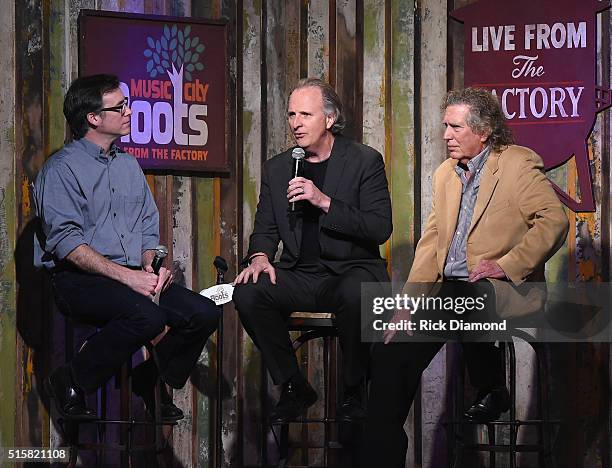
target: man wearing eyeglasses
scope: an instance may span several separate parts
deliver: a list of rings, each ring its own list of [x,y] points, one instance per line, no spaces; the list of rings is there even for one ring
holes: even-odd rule
[[[201,353],[207,339],[216,329],[219,311],[213,302],[172,282],[171,272],[162,266],[155,275],[152,264],[159,239],[159,214],[149,187],[136,159],[120,150],[113,142],[130,132],[131,110],[115,75],[95,75],[76,79],[71,85],[64,99],[64,114],[75,138],[47,160],[35,182],[34,193],[41,229],[35,241],[35,265],[45,267],[50,271],[57,303],[62,313],[78,321],[94,325],[100,329],[69,363],[56,369],[44,384],[63,417],[84,420],[96,418],[95,413],[86,406],[85,395],[103,385],[134,352],[163,332],[167,325],[170,329],[156,346],[158,365],[149,358],[133,370],[133,391],[142,397],[150,413],[155,405],[153,388],[158,377],[173,388],[181,388],[186,382]],[[176,421],[184,417],[183,412],[173,404],[166,387],[162,385],[161,411],[164,421]]]

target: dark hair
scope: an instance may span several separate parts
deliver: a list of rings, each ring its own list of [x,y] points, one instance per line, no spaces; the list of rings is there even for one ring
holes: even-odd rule
[[[114,90],[119,88],[119,81],[116,75],[101,74],[81,77],[79,77],[72,82],[67,92],[64,100],[63,111],[74,138],[79,139],[85,136],[90,127],[86,114],[98,112],[103,106],[103,95]]]
[[[335,121],[330,130],[334,135],[339,134],[343,131],[346,125],[346,121],[342,111],[342,103],[339,96],[331,86],[326,82],[317,78],[304,78],[297,82],[289,94],[289,98],[292,93],[298,89],[310,87],[314,87],[320,89],[322,95],[324,112],[326,116],[335,115]]]
[[[483,135],[489,133],[488,142],[494,150],[498,150],[502,147],[513,143],[513,138],[499,103],[495,96],[485,89],[469,87],[461,90],[453,90],[448,92],[443,105],[443,110],[453,105],[465,105],[469,107],[469,113],[467,119],[467,124],[473,132],[479,135]]]

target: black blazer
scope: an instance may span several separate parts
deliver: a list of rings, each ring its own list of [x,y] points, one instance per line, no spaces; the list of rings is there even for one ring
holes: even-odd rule
[[[389,238],[392,231],[392,214],[389,190],[382,156],[374,149],[340,136],[336,136],[329,161],[323,186],[318,188],[332,200],[328,213],[321,215],[319,223],[320,229],[321,263],[338,275],[353,267],[362,267],[373,273],[379,281],[389,281],[385,260],[380,257],[379,246]],[[283,250],[279,261],[275,266],[279,268],[293,268],[298,261],[302,236],[302,217],[291,212],[286,193],[288,183],[292,176],[292,148],[264,162],[260,195],[255,218],[254,230],[251,236],[247,258],[257,252],[265,252],[270,260],[274,259],[280,239],[283,243]]]

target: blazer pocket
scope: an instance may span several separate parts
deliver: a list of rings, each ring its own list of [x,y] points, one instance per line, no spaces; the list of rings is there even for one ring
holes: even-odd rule
[[[489,215],[500,212],[504,210],[509,208],[511,206],[509,201],[506,199],[507,200],[497,201],[491,204],[486,211],[487,215]]]

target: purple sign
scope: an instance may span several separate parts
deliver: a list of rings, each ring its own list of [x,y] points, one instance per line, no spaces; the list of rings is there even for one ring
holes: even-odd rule
[[[596,113],[610,106],[610,92],[596,87],[596,14],[610,6],[610,1],[584,0],[517,0],[510,2],[503,0],[481,0],[452,12],[451,16],[465,24],[465,85],[489,89],[497,96],[518,144],[530,147],[542,157],[547,170],[560,166],[575,156],[581,200],[575,200],[553,183],[561,201],[574,211],[593,211],[595,207],[590,172],[587,139],[594,125]]]
[[[119,145],[127,152],[135,156],[144,169],[200,171],[228,171],[226,148],[226,29],[224,24],[200,21],[187,18],[174,18],[82,10],[80,18],[80,74],[112,73],[119,77],[122,91],[129,99],[132,112],[131,134],[121,138]]]

